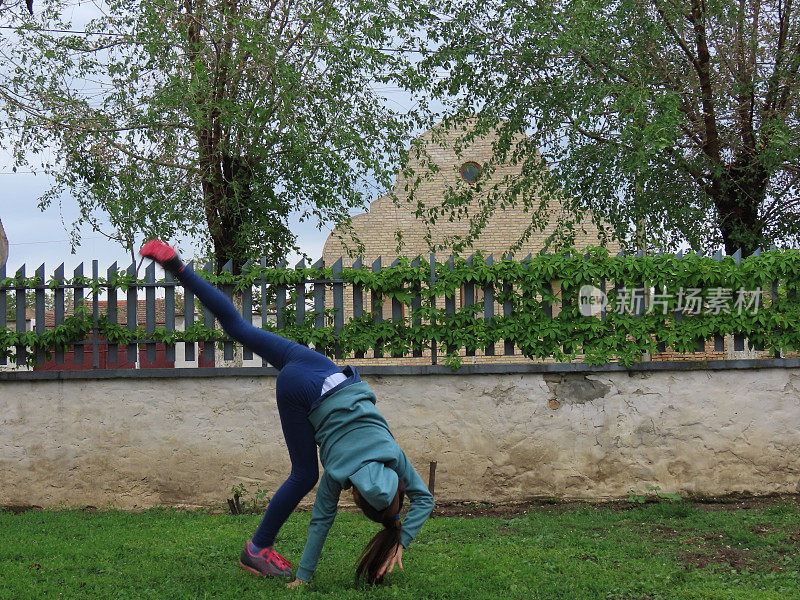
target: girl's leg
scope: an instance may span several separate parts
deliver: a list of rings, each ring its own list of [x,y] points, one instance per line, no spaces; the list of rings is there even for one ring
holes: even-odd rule
[[[293,402],[284,395],[278,393],[278,408],[283,431],[291,462],[291,474],[273,495],[262,520],[252,539],[253,544],[261,548],[271,546],[279,529],[298,505],[302,498],[312,490],[318,479],[319,474],[318,470],[317,451],[314,429],[308,418],[305,403]],[[279,375],[279,379],[290,371],[295,370],[290,366]]]
[[[291,351],[296,347],[303,348],[294,342],[280,336],[251,325],[245,322],[229,299],[220,291],[195,273],[190,267],[186,266],[175,274],[182,284],[196,295],[207,308],[211,310],[226,332],[234,339],[258,354],[277,369],[283,368]]]

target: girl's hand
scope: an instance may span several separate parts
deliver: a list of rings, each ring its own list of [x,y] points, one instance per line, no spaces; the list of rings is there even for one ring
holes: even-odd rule
[[[287,584],[286,587],[290,589],[296,588],[308,582],[301,580],[297,577],[294,581]]]
[[[384,565],[382,566],[377,575],[380,579],[384,574],[392,572],[396,563],[401,570],[403,569],[402,560],[403,547],[402,544],[398,544],[395,553],[389,557]]]

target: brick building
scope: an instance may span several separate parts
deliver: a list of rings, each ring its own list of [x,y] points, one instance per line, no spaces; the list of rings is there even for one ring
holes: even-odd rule
[[[450,191],[460,192],[477,184],[473,181],[493,155],[493,145],[499,137],[496,133],[481,137],[460,153],[456,149],[461,131],[447,131],[440,125],[417,138],[422,148],[421,156],[412,156],[409,166],[416,175],[411,181],[399,173],[393,190],[370,204],[369,212],[352,216],[352,231],[365,248],[362,256],[365,263],[370,263],[381,255],[387,265],[397,256],[397,233],[402,232],[402,247],[399,254],[411,258],[419,255],[428,256],[431,245],[445,244],[446,248],[437,252],[438,256],[448,257],[454,236],[464,236],[469,232],[470,219],[466,217],[451,221],[445,216],[429,227],[414,215],[418,201],[426,207],[439,206]],[[499,258],[519,239],[532,222],[532,215],[519,204],[494,210],[481,234],[476,238],[472,248],[461,253],[465,255],[478,249],[485,255],[492,253]],[[547,208],[546,227],[534,231],[514,257],[521,258],[540,251],[564,214],[556,200],[551,200]],[[346,267],[353,263],[347,251],[354,251],[356,247],[349,232],[334,230],[324,245],[323,258],[326,265],[331,265],[341,256]],[[505,178],[519,177],[521,166],[505,164],[498,167],[488,179],[479,178],[481,191],[469,205],[468,214],[473,217],[480,208],[481,199],[489,198],[490,190],[501,185]],[[586,218],[576,229],[575,247],[579,249],[600,243],[596,226],[592,224],[590,218]],[[409,186],[416,186],[413,204],[406,201]],[[618,245],[608,245],[611,250],[618,251]]]

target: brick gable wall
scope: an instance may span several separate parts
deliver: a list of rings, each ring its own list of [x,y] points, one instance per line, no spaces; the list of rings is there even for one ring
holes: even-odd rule
[[[493,145],[500,137],[495,133],[480,138],[460,154],[453,148],[461,132],[457,131],[446,132],[439,126],[422,134],[419,139],[435,169],[425,166],[418,156],[409,161],[418,179],[408,180],[399,172],[392,192],[372,202],[368,213],[356,214],[352,219],[353,230],[360,241],[365,245],[364,262],[369,264],[379,256],[384,256],[384,264],[388,264],[398,255],[396,233],[402,231],[403,246],[400,255],[411,257],[430,254],[430,247],[425,238],[427,231],[425,223],[414,216],[417,201],[428,207],[441,205],[449,189],[460,191],[473,184],[464,181],[460,173],[461,166],[468,162],[475,162],[482,165],[490,160],[493,154]],[[472,250],[479,250],[485,254],[493,253],[498,256],[508,251],[509,247],[517,241],[531,222],[531,214],[518,205],[495,209],[486,227],[474,243]],[[542,250],[545,239],[552,234],[562,213],[561,207],[553,200],[547,210],[549,214],[547,226],[542,231],[535,231],[516,256],[523,257]],[[345,267],[353,263],[346,250],[356,248],[348,233],[335,230],[329,237],[324,247],[323,256],[326,265],[330,265],[343,255]],[[432,244],[440,244],[456,235],[467,235],[470,224],[468,218],[453,220],[441,218],[431,228]],[[576,236],[575,245],[579,249],[599,244],[597,228],[586,218]],[[522,171],[520,165],[501,165],[492,175],[484,189],[497,185],[507,177],[518,177]],[[417,185],[413,205],[406,201],[407,186]],[[473,201],[468,214],[476,214],[478,203]],[[619,250],[618,244],[608,246],[614,253]],[[450,255],[447,249],[438,252],[440,256]],[[392,197],[392,193],[398,198],[397,203]]]

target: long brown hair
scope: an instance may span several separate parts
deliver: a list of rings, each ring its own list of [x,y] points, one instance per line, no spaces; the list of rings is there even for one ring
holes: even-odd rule
[[[361,554],[355,576],[357,581],[363,577],[370,584],[380,583],[383,577],[378,575],[379,570],[396,551],[401,542],[401,522],[399,518],[399,513],[403,505],[405,486],[401,480],[394,498],[387,508],[380,511],[371,506],[360,494],[354,494],[355,503],[369,519],[383,525],[383,529],[378,532],[367,544]]]

